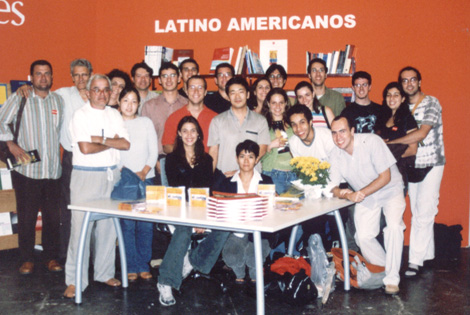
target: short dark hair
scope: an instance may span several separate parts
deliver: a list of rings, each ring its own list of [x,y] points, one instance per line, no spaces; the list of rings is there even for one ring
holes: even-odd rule
[[[225,90],[228,96],[230,86],[235,84],[239,84],[243,86],[248,93],[249,91],[249,86],[245,78],[239,77],[233,77],[226,83]]]
[[[53,73],[53,69],[51,63],[46,60],[37,60],[33,62],[30,67],[30,75],[33,76],[34,72],[34,67],[37,66],[49,66],[51,71],[51,76]]]
[[[333,122],[338,121],[343,118],[347,121],[347,125],[350,130],[353,128],[354,128],[354,124],[352,122],[348,117],[342,115],[338,115],[340,116],[336,116],[332,121],[331,124],[333,124]]]
[[[113,69],[107,74],[108,78],[112,81],[112,79],[116,77],[121,78],[125,81],[125,86],[126,88],[130,86],[132,86],[132,82],[128,74],[125,72],[119,69]]]
[[[217,65],[215,70],[214,75],[217,76],[218,74],[219,69],[222,68],[229,68],[232,74],[232,76],[235,76],[235,71],[233,66],[229,63],[221,63]]]
[[[207,89],[207,83],[204,77],[200,75],[196,75],[192,76],[188,79],[186,83],[186,87],[190,86],[189,85],[189,82],[194,79],[199,79],[203,80],[204,84],[204,87],[206,91]]]
[[[318,63],[322,64],[325,69],[325,73],[329,72],[328,71],[328,68],[326,63],[323,59],[317,58],[311,59],[307,67],[307,74],[310,74],[311,70],[312,67],[314,63]]]
[[[401,82],[401,74],[405,71],[414,71],[417,75],[418,81],[421,81],[421,76],[420,72],[416,68],[411,66],[407,66],[400,70],[398,78],[398,82],[402,83]]]
[[[178,77],[180,75],[179,70],[177,66],[170,62],[163,62],[159,70],[159,78],[162,74],[162,71],[166,70],[171,69],[175,71]]]
[[[247,152],[254,153],[256,158],[258,158],[259,154],[260,147],[259,146],[257,143],[251,140],[248,139],[240,143],[236,146],[236,154],[237,158],[242,152]]]
[[[132,85],[126,85],[126,86],[121,92],[118,99],[119,101],[120,102],[123,97],[129,93],[134,92],[137,96],[138,103],[140,104],[140,95],[137,89]]]
[[[149,66],[143,61],[139,63],[137,63],[132,67],[131,72],[131,76],[134,77],[135,77],[136,71],[140,68],[142,68],[148,72],[151,78],[153,75],[153,69]]]
[[[197,62],[193,59],[192,58],[188,58],[188,59],[183,60],[179,66],[180,73],[181,71],[182,73],[184,64],[189,63],[190,63],[190,62],[195,64],[196,66],[197,72],[199,72],[199,66]]]
[[[368,84],[370,85],[372,84],[372,80],[371,76],[368,72],[362,71],[358,71],[354,73],[352,77],[352,85],[354,86],[356,80],[361,78],[364,79],[368,80]]]
[[[303,105],[298,104],[293,106],[288,110],[287,114],[288,124],[291,125],[290,119],[292,115],[297,114],[303,114],[306,119],[310,122],[313,118],[312,114],[309,108],[308,107]]]
[[[281,75],[285,81],[286,79],[287,81],[287,73],[285,69],[282,65],[274,63],[270,65],[266,71],[266,76],[269,77],[274,71],[278,70]]]

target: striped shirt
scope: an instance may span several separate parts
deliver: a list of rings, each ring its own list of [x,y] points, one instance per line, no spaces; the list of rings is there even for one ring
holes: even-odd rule
[[[59,136],[61,125],[63,121],[63,99],[57,94],[50,92],[45,99],[35,95],[33,91],[26,102],[20,126],[18,137],[18,144],[24,151],[38,150],[41,161],[36,163],[16,167],[15,170],[19,173],[27,177],[34,179],[58,179],[61,175],[60,151]],[[12,121],[15,125],[21,99],[16,93],[9,97],[5,103],[0,109],[0,141],[5,141],[12,140],[13,136],[8,125]]]

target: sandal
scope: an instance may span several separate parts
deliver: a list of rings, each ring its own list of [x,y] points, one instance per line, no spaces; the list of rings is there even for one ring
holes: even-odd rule
[[[138,277],[137,273],[128,273],[128,281],[131,282],[135,282],[138,278]]]
[[[420,272],[420,271],[419,267],[415,268],[409,266],[405,272],[405,277],[408,278],[412,278],[417,277]]]
[[[148,281],[152,279],[153,277],[151,273],[149,272],[143,272],[139,273],[140,278],[141,278],[146,281]]]

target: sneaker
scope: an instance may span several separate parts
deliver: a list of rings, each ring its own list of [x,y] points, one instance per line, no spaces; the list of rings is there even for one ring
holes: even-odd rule
[[[405,272],[405,277],[408,278],[413,278],[417,276],[420,272],[419,266],[413,264],[409,264],[409,265],[406,271]]]
[[[182,274],[182,278],[183,280],[190,274],[193,269],[193,267],[190,262],[189,259],[189,251],[188,251],[185,256],[184,258]]]
[[[386,285],[385,288],[385,293],[389,295],[395,295],[399,293],[399,289],[398,285]]]
[[[170,306],[175,304],[176,302],[173,296],[171,286],[167,285],[162,285],[164,284],[157,283],[157,288],[160,294],[159,299],[160,304],[162,304],[164,306]]]

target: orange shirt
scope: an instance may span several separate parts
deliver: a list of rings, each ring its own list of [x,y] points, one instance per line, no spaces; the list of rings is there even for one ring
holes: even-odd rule
[[[162,141],[162,145],[167,145],[175,143],[175,138],[177,134],[177,127],[179,122],[183,117],[192,115],[188,110],[186,105],[176,111],[170,115],[166,121]],[[207,143],[208,139],[209,125],[214,117],[217,116],[217,113],[204,106],[197,119],[198,123],[199,123],[203,133],[203,141],[206,153],[208,151]]]

